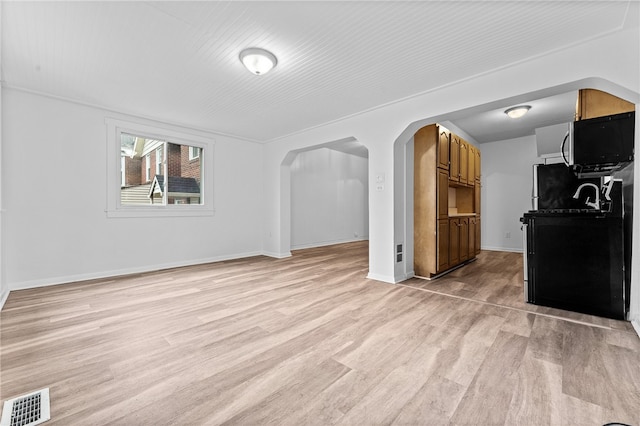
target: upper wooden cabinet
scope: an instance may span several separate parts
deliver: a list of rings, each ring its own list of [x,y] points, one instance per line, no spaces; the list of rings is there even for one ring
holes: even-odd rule
[[[629,102],[605,92],[594,89],[581,89],[578,93],[578,98],[576,108],[576,120],[581,120],[635,111],[635,105]]]
[[[451,181],[459,182],[460,178],[460,151],[461,139],[456,134],[450,134],[449,157],[450,161],[449,172],[449,176]]]
[[[481,154],[479,149],[475,148],[474,149],[474,179],[477,183],[477,185],[480,181],[481,175]]]
[[[448,170],[449,168],[449,151],[450,131],[445,128],[441,126],[438,126],[439,136],[437,148],[437,157],[438,161],[437,166],[440,168]]]
[[[468,147],[468,153],[469,157],[468,162],[468,178],[469,184],[474,185],[475,179],[475,172],[476,152],[475,154],[476,149],[474,146],[469,144]]]
[[[449,169],[449,179],[450,181],[463,186],[474,186],[480,179],[480,158],[479,149],[470,144],[455,134],[450,132],[449,139],[449,158],[450,162]]]
[[[469,158],[470,160],[469,151],[469,145],[466,141],[462,140],[460,142],[459,171],[459,183],[465,185],[469,184]]]

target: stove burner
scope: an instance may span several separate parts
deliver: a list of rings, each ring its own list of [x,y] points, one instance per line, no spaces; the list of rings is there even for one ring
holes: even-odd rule
[[[589,209],[541,209],[537,210],[530,211],[533,213],[558,214],[565,214],[569,213],[576,214],[601,214],[602,212],[601,210]]]

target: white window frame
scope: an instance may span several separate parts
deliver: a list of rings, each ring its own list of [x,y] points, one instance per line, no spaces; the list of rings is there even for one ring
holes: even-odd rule
[[[213,216],[215,212],[214,208],[213,173],[214,156],[213,154],[215,142],[210,138],[204,135],[188,134],[168,126],[162,128],[150,125],[110,118],[106,118],[105,122],[107,129],[107,203],[106,214],[108,218],[166,217]],[[135,206],[121,204],[121,133],[126,133],[134,135],[181,145],[194,146],[200,148],[201,166],[201,204],[175,204]]]
[[[125,186],[126,186],[126,162],[125,157],[121,155],[121,188]]]
[[[148,152],[145,156],[145,181],[148,182],[151,180],[151,156]]]
[[[156,166],[155,173],[156,175],[160,175],[164,174],[162,163],[164,158],[165,144],[165,143],[160,147],[156,148],[155,152],[156,158],[156,162],[155,160]]]
[[[200,154],[201,150],[200,147],[192,146],[190,146],[188,152],[189,150],[189,161],[195,160],[200,158]],[[193,148],[198,148],[197,155],[193,155],[194,151]]]

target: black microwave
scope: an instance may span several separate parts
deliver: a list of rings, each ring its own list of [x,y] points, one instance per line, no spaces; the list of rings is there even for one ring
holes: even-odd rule
[[[623,168],[634,160],[635,111],[607,116],[576,121],[571,124],[569,130],[568,163],[576,174],[583,176],[601,176],[608,175]]]

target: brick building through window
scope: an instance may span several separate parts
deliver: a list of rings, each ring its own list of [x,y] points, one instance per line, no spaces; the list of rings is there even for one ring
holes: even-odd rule
[[[202,148],[163,141],[122,133],[121,138],[122,175],[120,205],[155,205],[178,204],[202,204],[202,156],[200,155]],[[198,155],[194,156],[195,151]]]

